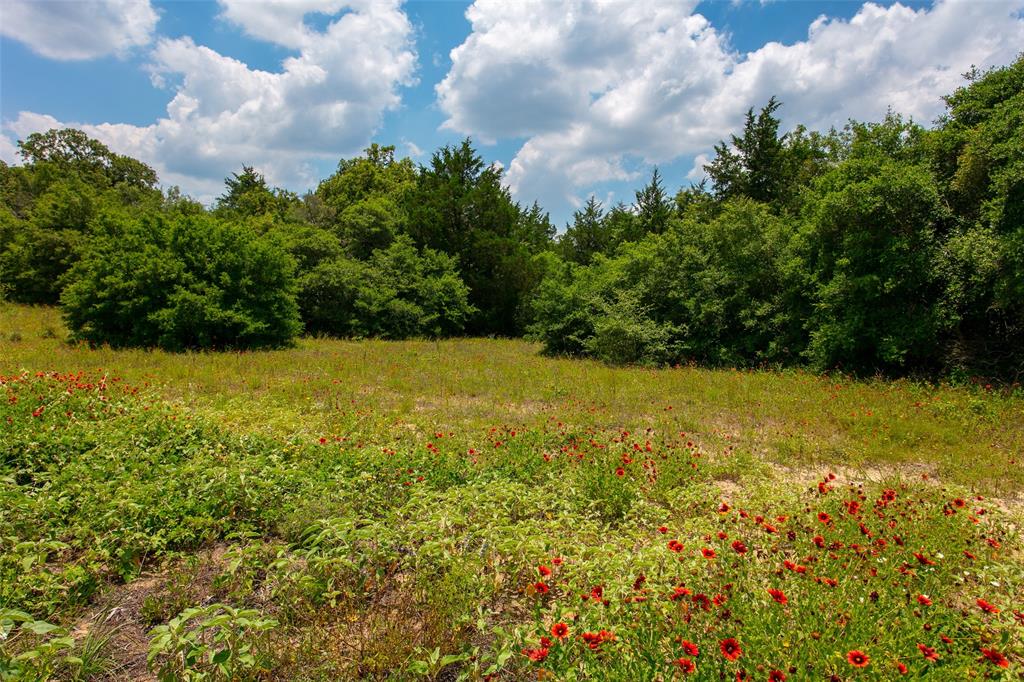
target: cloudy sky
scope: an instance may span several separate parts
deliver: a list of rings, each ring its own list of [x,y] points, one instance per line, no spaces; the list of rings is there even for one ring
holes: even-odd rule
[[[927,124],[942,111],[941,95],[956,87],[967,68],[1006,64],[1024,47],[1024,0],[973,0],[929,2],[635,1],[478,0],[472,3],[383,0],[221,0],[214,2],[139,0],[2,0],[0,16],[0,159],[15,162],[17,139],[56,126],[77,126],[121,153],[139,158],[156,167],[165,185],[175,184],[206,202],[221,193],[224,178],[243,164],[256,165],[273,184],[304,192],[333,171],[339,158],[355,155],[371,141],[397,145],[399,152],[425,164],[433,148],[471,135],[486,160],[502,164],[515,197],[524,202],[540,201],[560,226],[590,193],[605,201],[628,200],[657,163],[672,189],[695,180],[714,143],[736,128],[747,108],[779,96],[785,125],[840,126],[849,118],[876,120],[890,107]]]

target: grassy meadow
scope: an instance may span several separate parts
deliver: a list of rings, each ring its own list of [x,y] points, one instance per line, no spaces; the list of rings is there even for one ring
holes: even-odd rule
[[[353,341],[302,338],[293,349],[267,352],[177,354],[68,345],[58,310],[6,304],[0,314],[0,679],[468,679],[761,680],[1018,679],[1024,659],[1024,574],[1018,534],[1024,478],[1024,395],[1016,388],[855,379],[796,371],[616,368],[591,361],[549,358],[523,340]]]

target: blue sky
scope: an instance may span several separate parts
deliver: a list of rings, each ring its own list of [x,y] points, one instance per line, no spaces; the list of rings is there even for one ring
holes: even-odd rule
[[[883,116],[888,106],[927,123],[941,112],[941,95],[954,89],[968,67],[1007,64],[1024,45],[1024,0],[913,2],[655,1],[594,4],[588,0],[433,2],[421,0],[169,1],[147,0],[74,1],[6,0],[0,10],[0,159],[15,161],[15,140],[52,126],[73,125],[156,167],[163,180],[207,201],[219,194],[224,177],[245,163],[257,166],[272,182],[302,192],[333,171],[339,158],[355,155],[373,139],[425,163],[434,148],[471,135],[485,159],[502,164],[515,197],[526,204],[538,199],[560,227],[590,193],[607,202],[629,201],[657,163],[672,190],[697,179],[714,143],[734,130],[746,109],[779,95],[785,126],[801,122],[819,128]]]

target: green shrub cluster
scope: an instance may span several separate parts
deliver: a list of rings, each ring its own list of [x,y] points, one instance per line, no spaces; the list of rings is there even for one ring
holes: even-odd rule
[[[1024,56],[1007,67],[967,74],[967,83],[946,98],[947,113],[929,130],[892,112],[880,123],[851,122],[841,130],[812,132],[801,126],[782,134],[777,99],[748,114],[743,130],[715,147],[715,157],[703,167],[709,180],[669,195],[657,170],[631,206],[603,207],[592,197],[558,238],[540,206],[513,202],[500,168],[487,165],[468,141],[438,149],[425,166],[394,157],[394,148],[372,145],[303,196],[270,186],[251,166],[227,179],[225,192],[209,210],[171,189],[161,194],[153,171],[72,129],[32,135],[20,144],[23,166],[0,165],[0,294],[22,303],[62,303],[74,336],[93,342],[185,348],[259,347],[285,344],[300,331],[341,336],[532,335],[550,352],[587,355],[618,363],[798,364],[863,373],[981,374],[1016,379],[1024,369]]]
[[[698,362],[731,365],[806,363],[818,369],[838,368],[858,373],[971,372],[1017,377],[1024,373],[1024,273],[1021,256],[1024,251],[1024,57],[1006,68],[968,74],[969,83],[946,98],[948,112],[931,131],[891,113],[881,123],[851,123],[842,130],[811,134],[801,127],[781,136],[774,99],[757,114],[750,110],[743,133],[716,147],[717,156],[705,166],[712,187],[702,184],[681,191],[670,201],[656,172],[631,211],[619,205],[607,213],[593,200],[579,211],[560,244],[564,264],[546,262],[546,277],[537,290],[532,331],[550,353],[585,354],[620,363]]]

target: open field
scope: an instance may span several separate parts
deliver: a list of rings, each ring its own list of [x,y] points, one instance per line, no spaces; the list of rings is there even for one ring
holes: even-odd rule
[[[467,339],[433,342],[302,340],[295,349],[263,353],[183,354],[70,347],[55,309],[0,307],[0,587],[9,630],[0,670],[30,678],[191,679],[406,679],[704,679],[891,679],[901,674],[939,680],[1017,678],[1021,667],[1024,578],[1018,532],[1024,476],[1024,395],[1010,390],[822,377],[798,371],[611,368],[594,362],[541,357],[535,345],[519,340]]]

